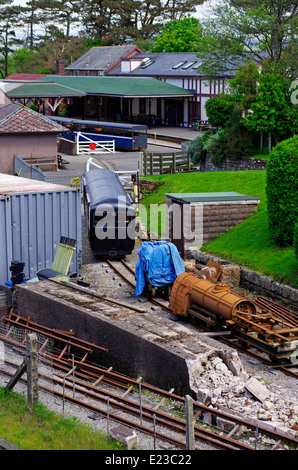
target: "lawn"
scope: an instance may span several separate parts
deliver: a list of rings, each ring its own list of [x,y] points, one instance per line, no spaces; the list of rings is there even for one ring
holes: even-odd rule
[[[64,417],[49,410],[41,403],[34,406],[29,405],[21,394],[16,393],[12,391],[5,392],[4,388],[0,386],[0,437],[15,445],[25,450],[126,450],[121,444],[108,438],[91,427],[81,422],[75,418]]]
[[[274,246],[271,241],[268,229],[266,191],[266,171],[255,170],[257,171],[243,171],[196,173],[183,173],[172,175],[161,175],[147,177],[153,180],[158,180],[164,183],[155,191],[145,197],[141,202],[147,209],[150,205],[164,203],[166,199],[166,193],[201,192],[220,192],[233,191],[259,198],[258,212],[213,241],[202,246],[201,250],[237,263],[269,276],[273,279],[297,287],[298,285],[298,263],[294,253],[294,249],[290,247],[283,249]]]

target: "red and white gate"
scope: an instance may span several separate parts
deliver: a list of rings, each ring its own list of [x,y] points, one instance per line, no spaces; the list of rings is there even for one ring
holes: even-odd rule
[[[100,141],[94,140],[81,132],[76,132],[76,155],[83,154],[96,154],[111,153],[115,153],[115,140],[104,141]],[[98,136],[97,134],[93,134],[94,136]],[[87,134],[90,136],[91,134]]]

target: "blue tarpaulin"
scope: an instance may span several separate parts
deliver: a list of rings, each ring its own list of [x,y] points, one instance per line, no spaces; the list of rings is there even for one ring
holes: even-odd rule
[[[136,284],[136,288],[135,292],[137,296],[141,295],[145,286],[146,281],[152,285],[157,287],[161,287],[174,282],[178,275],[186,271],[182,260],[176,247],[173,243],[164,241],[158,241],[156,242],[143,242],[138,252],[139,259],[135,268]]]

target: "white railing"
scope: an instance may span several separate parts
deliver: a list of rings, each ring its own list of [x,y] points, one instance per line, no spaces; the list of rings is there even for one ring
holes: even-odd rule
[[[76,145],[76,154],[78,155],[84,153],[96,154],[109,153],[115,153],[115,140],[105,141],[97,141],[92,139],[88,137],[84,134],[80,132],[77,132],[75,141]],[[93,135],[98,137],[97,133]],[[80,139],[86,139],[83,141]],[[87,135],[92,135],[91,133]]]

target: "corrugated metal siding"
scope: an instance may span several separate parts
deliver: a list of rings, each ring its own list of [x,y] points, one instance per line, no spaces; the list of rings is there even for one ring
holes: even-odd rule
[[[8,198],[4,197],[0,199],[0,279],[1,283],[3,283],[10,278],[10,273],[9,268],[11,260],[12,253],[11,226],[11,219],[9,207],[7,203],[7,199]]]
[[[72,272],[81,273],[82,242],[81,239],[81,196],[78,190],[69,189],[69,190],[46,192],[10,194],[6,201],[7,206],[6,215],[9,213],[11,229],[11,252],[12,256],[8,263],[9,266],[12,260],[19,260],[25,262],[25,274],[28,279],[36,277],[36,273],[39,269],[51,267],[61,236],[72,238],[77,240],[77,244],[70,270]],[[4,283],[6,279],[1,275],[0,283]],[[1,223],[1,238],[2,236],[3,226]],[[6,224],[9,225],[8,218]]]

